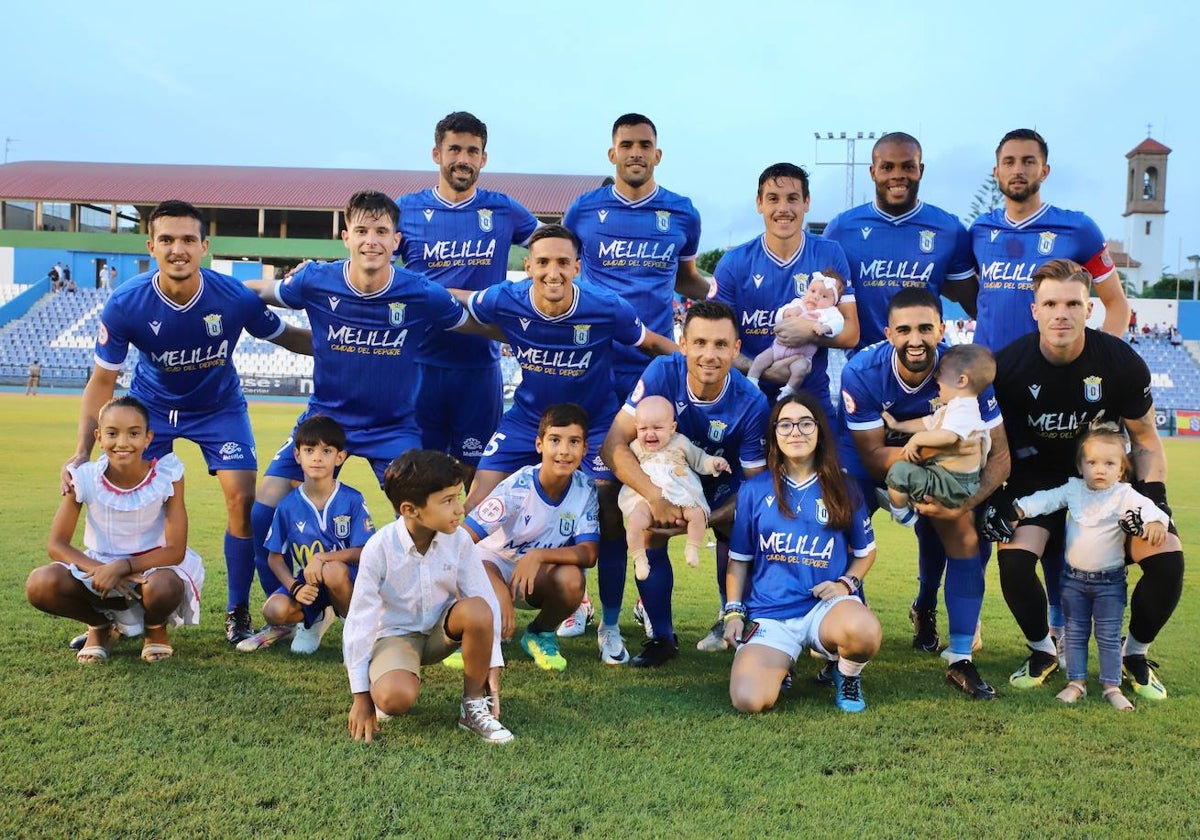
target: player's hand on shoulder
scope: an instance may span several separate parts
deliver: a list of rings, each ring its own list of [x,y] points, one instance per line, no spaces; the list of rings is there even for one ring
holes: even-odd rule
[[[82,455],[76,454],[67,460],[62,467],[60,478],[60,495],[66,495],[72,491],[73,487],[73,479],[70,472],[70,468],[76,468],[87,462],[88,458],[86,455]]]
[[[304,259],[299,263],[284,274],[284,279],[290,278],[302,270],[314,261],[308,259]]]

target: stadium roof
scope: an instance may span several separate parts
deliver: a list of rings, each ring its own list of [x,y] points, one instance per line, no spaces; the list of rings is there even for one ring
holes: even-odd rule
[[[1163,144],[1149,137],[1148,137],[1126,155],[1127,158],[1140,153],[1158,153],[1169,154],[1172,150]]]
[[[103,163],[47,161],[26,161],[0,165],[0,200],[129,205],[153,205],[168,199],[184,200],[201,207],[268,208],[306,210],[334,210],[343,208],[350,195],[361,189],[378,189],[393,197],[436,185],[436,171],[426,171]],[[480,175],[479,186],[509,194],[536,215],[562,215],[576,197],[611,180],[603,176],[496,173],[485,171]]]

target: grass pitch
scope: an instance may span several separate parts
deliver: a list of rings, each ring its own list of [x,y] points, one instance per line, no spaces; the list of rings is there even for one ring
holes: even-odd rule
[[[676,564],[676,619],[682,658],[657,671],[606,668],[597,661],[594,630],[563,645],[570,665],[562,675],[539,672],[514,644],[503,682],[503,716],[518,738],[506,747],[489,746],[453,728],[461,678],[438,666],[426,670],[422,698],[410,717],[384,723],[381,741],[369,747],[349,741],[346,728],[349,693],[340,653],[340,623],[313,657],[300,659],[283,648],[239,655],[223,641],[224,569],[221,553],[224,512],[219,490],[192,444],[184,444],[191,543],[209,569],[202,625],[174,632],[175,658],[151,667],[137,659],[138,642],[122,642],[107,666],[80,668],[64,645],[79,626],[40,614],[24,602],[23,582],[30,569],[45,562],[46,532],[58,499],[58,470],[72,449],[79,397],[0,395],[0,417],[8,432],[0,455],[4,524],[0,531],[0,603],[7,618],[0,646],[4,689],[0,694],[0,835],[7,837],[638,837],[828,836],[857,837],[1200,836],[1195,788],[1200,768],[1200,666],[1192,642],[1199,627],[1196,574],[1189,570],[1182,604],[1152,649],[1171,697],[1158,705],[1135,698],[1137,713],[1122,716],[1099,699],[1092,656],[1092,695],[1072,709],[1053,700],[1065,678],[1057,674],[1041,689],[1019,693],[1006,682],[1026,652],[1000,595],[994,562],[989,570],[979,668],[1003,695],[994,704],[972,702],[945,683],[942,659],[911,650],[907,609],[916,587],[912,534],[877,517],[879,553],[868,590],[886,631],[882,652],[863,674],[869,710],[853,717],[836,711],[829,692],[808,680],[815,667],[802,659],[797,683],[772,713],[747,718],[731,711],[727,693],[730,655],[695,651],[717,608],[711,553],[698,571]],[[1200,520],[1200,451],[1189,441],[1168,441],[1171,499],[1189,558],[1195,564]],[[290,430],[298,405],[255,402],[251,411],[263,463]],[[388,505],[362,462],[352,459],[342,478],[363,491],[378,523],[390,519]],[[623,626],[632,649],[638,636],[629,611],[635,598],[631,574]]]

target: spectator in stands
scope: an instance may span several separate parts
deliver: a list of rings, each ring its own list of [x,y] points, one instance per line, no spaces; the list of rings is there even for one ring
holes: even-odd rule
[[[27,389],[25,393],[26,396],[37,396],[41,373],[41,366],[39,360],[35,358],[30,364],[28,371]]]
[[[109,268],[107,265],[103,265],[99,270],[97,278],[99,288],[103,290],[108,290],[110,282]]]
[[[1183,343],[1182,335],[1176,326],[1170,326],[1168,338],[1172,347],[1181,347]]]
[[[59,291],[62,277],[61,272],[61,264],[56,262],[55,264],[50,270],[48,275],[51,282],[51,291],[55,292]]]

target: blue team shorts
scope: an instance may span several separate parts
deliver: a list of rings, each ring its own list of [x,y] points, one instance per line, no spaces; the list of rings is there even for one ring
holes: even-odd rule
[[[455,369],[417,363],[416,418],[421,431],[423,448],[448,453],[468,465],[475,466],[482,457],[485,443],[498,428],[503,412],[502,377],[499,362],[477,368]]]
[[[311,606],[297,603],[301,608],[304,616],[304,627],[309,628],[322,617],[326,609],[332,605],[329,588],[321,583],[318,587],[318,596]],[[352,584],[356,581],[358,566],[357,562],[346,564]],[[291,597],[286,587],[281,586],[273,593]],[[304,581],[304,571],[302,568],[296,575],[297,580]]]
[[[400,428],[375,427],[370,429],[356,429],[345,427],[346,437],[346,450],[349,454],[367,459],[382,489],[384,474],[391,461],[408,450],[422,447],[419,433],[410,426]],[[294,444],[296,428],[276,451],[265,472],[265,476],[280,477],[300,483],[304,478],[302,470],[294,455]],[[297,425],[308,417],[308,411],[298,419]],[[334,474],[341,474],[339,467]]]
[[[489,441],[477,466],[478,470],[492,470],[510,474],[527,465],[541,463],[541,457],[536,450],[538,419],[531,420],[522,412],[515,408],[505,413],[498,428]],[[588,435],[588,450],[582,461],[580,469],[588,477],[602,481],[616,481],[615,476],[600,458],[600,450],[612,421],[612,417],[593,419]]]
[[[242,470],[257,471],[257,460],[253,435],[246,407],[242,405],[210,412],[159,411],[152,405],[147,405],[150,415],[150,428],[155,434],[144,455],[148,461],[173,452],[174,441],[179,438],[192,441],[201,449],[210,475],[223,470]]]

